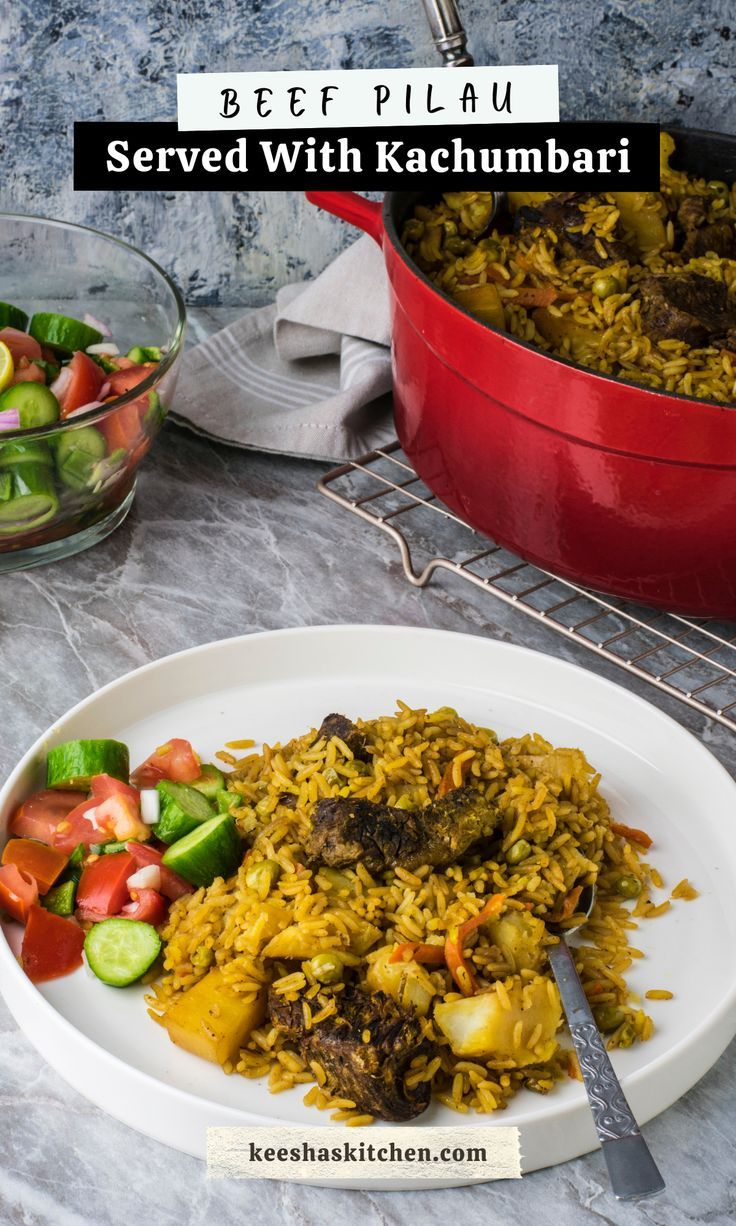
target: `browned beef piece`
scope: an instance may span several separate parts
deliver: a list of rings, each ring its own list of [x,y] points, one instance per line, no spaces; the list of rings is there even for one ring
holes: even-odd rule
[[[681,249],[682,257],[687,260],[713,252],[718,256],[725,258],[736,258],[736,231],[731,223],[727,221],[721,221],[686,231],[685,241]]]
[[[685,232],[705,225],[707,218],[707,201],[705,197],[699,196],[687,196],[681,202],[677,211],[677,220]]]
[[[349,985],[337,997],[338,1013],[305,1030],[301,998],[290,1003],[270,989],[268,1005],[272,1024],[298,1046],[303,1059],[318,1061],[325,1070],[330,1088],[341,1096],[352,1100],[360,1110],[389,1121],[403,1121],[415,1118],[427,1108],[430,1098],[430,1085],[425,1081],[410,1089],[406,1088],[404,1079],[412,1060],[419,1055],[428,1054],[430,1045],[423,1037],[419,1018],[400,1007],[382,991],[371,994]]]
[[[306,845],[309,861],[339,868],[362,862],[374,875],[396,866],[412,871],[421,865],[443,866],[454,862],[472,845],[492,832],[499,820],[496,811],[474,787],[461,787],[421,809],[405,810],[362,799],[350,798],[325,799],[318,802],[313,813],[313,828]]]
[[[370,755],[366,752],[366,736],[352,721],[345,716],[337,713],[332,713],[324,718],[318,732],[317,739],[324,737],[328,740],[335,735],[344,742],[358,760],[367,761]]]
[[[625,244],[613,238],[600,240],[606,253],[603,258],[598,251],[595,234],[584,234],[579,231],[586,217],[579,206],[590,198],[590,193],[565,192],[556,194],[536,206],[521,206],[515,216],[514,227],[517,233],[538,227],[551,228],[557,235],[563,255],[577,255],[588,263],[601,267],[612,261],[627,258],[630,253]]]
[[[673,275],[653,275],[641,280],[642,322],[645,330],[656,339],[680,339],[695,347],[712,343],[736,344],[736,309],[729,302],[725,285],[710,278],[692,272]]]

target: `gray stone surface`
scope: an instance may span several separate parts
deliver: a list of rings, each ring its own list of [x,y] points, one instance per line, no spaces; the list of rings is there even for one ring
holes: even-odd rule
[[[319,271],[354,232],[327,217],[320,217],[295,193],[74,193],[72,189],[72,124],[74,120],[163,120],[175,118],[175,73],[179,71],[403,66],[436,63],[420,0],[122,0],[114,8],[87,1],[31,0],[21,5],[0,5],[0,209],[28,212],[91,224],[141,246],[170,269],[191,303],[260,303],[270,300],[277,286]],[[557,4],[528,0],[463,0],[461,8],[478,63],[559,62],[563,119],[642,119],[736,132],[736,20],[732,0],[564,0]]]
[[[440,627],[518,642],[572,660],[621,682],[621,672],[459,580],[447,576],[419,592],[404,581],[397,553],[388,538],[360,524],[314,491],[322,465],[239,452],[203,441],[169,426],[143,465],[136,502],[127,523],[99,547],[63,563],[3,577],[0,583],[0,707],[4,715],[0,752],[0,778],[51,721],[96,688],[147,661],[195,644],[259,629],[347,621]],[[618,1205],[609,1193],[602,1156],[598,1153],[515,1182],[441,1192],[365,1193],[308,1189],[284,1184],[207,1182],[202,1164],[140,1136],[106,1116],[68,1088],[37,1055],[0,1002],[0,1223],[52,1226],[115,1226],[140,1221],[172,1226],[260,1222],[265,1225],[359,1221],[375,1226],[479,1222],[576,1226],[596,1222],[627,1226],[726,1226],[736,1220],[734,1099],[736,1095],[736,1044],[688,1095],[644,1129],[669,1185],[664,1197],[637,1205]],[[629,678],[622,679],[701,736],[732,772],[736,772],[736,746],[733,735]],[[193,331],[207,331],[223,313],[197,312]]]

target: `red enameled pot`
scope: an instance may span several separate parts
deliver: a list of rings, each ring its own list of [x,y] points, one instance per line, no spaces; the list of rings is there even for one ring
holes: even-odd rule
[[[382,246],[391,287],[395,414],[399,441],[424,482],[452,509],[476,529],[538,566],[588,587],[674,611],[700,615],[736,616],[736,410],[656,391],[597,374],[517,340],[477,320],[436,288],[410,260],[399,241],[403,223],[421,197],[417,192],[388,193],[382,205],[350,192],[307,192],[314,203],[362,228]],[[736,179],[736,138],[690,130],[677,132],[678,163],[697,175],[729,181]]]

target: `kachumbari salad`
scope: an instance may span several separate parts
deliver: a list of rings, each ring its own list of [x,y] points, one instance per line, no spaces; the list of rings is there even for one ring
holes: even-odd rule
[[[167,918],[170,902],[235,872],[245,849],[229,810],[239,797],[226,789],[226,777],[215,765],[203,765],[188,740],[173,739],[155,750],[131,775],[128,748],[116,740],[80,740],[64,743],[49,751],[46,764],[46,788],[25,799],[12,818],[0,868],[0,909],[25,926],[20,963],[34,983],[54,979],[76,970],[85,958],[92,972],[105,983],[119,988],[135,982],[152,969],[162,948],[159,933]]]
[[[46,311],[29,316],[18,307],[0,301],[0,536],[37,528],[55,517],[62,499],[101,487],[128,459],[148,425],[157,425],[162,408],[156,390],[100,420],[99,424],[53,433],[53,425],[112,402],[145,380],[162,360],[163,352],[159,347],[136,345],[123,356],[103,323],[86,314],[84,321]],[[3,442],[3,432],[48,426],[48,437]]]

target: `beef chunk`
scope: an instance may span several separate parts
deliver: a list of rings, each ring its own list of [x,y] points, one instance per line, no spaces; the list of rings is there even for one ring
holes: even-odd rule
[[[707,199],[702,196],[687,196],[681,202],[677,211],[677,220],[684,231],[694,230],[706,224],[707,217]]]
[[[683,273],[674,275],[651,275],[640,282],[642,309],[642,322],[646,331],[656,339],[680,339],[694,346],[723,342],[729,345],[736,342],[736,308],[729,303],[726,286],[710,278],[693,273]]]
[[[411,871],[423,864],[442,866],[452,863],[474,843],[491,833],[497,823],[497,814],[476,788],[463,786],[419,810],[404,810],[362,799],[348,798],[323,799],[316,805],[313,816],[313,828],[306,845],[310,861],[340,868],[361,862],[375,875],[392,867],[399,866]]]
[[[602,257],[597,246],[596,236],[592,233],[582,234],[581,229],[586,217],[579,206],[590,198],[590,193],[557,193],[537,206],[522,206],[517,210],[514,227],[517,233],[537,227],[550,228],[556,233],[563,254],[569,256],[576,255],[588,263],[600,266],[612,261],[627,258],[630,254],[625,244],[613,238],[599,239],[606,254]]]
[[[736,258],[736,231],[732,223],[726,220],[707,223],[708,203],[703,196],[688,196],[683,199],[677,211],[677,222],[680,229],[684,234],[680,248],[683,258],[687,260],[713,252],[718,256],[726,258]]]
[[[686,260],[705,255],[711,252],[723,258],[736,258],[736,232],[733,225],[726,220],[686,231],[685,241],[681,249],[682,256]]]
[[[318,732],[317,740],[323,737],[329,740],[333,736],[340,738],[348,747],[356,759],[363,761],[368,761],[370,755],[366,752],[366,736],[352,721],[345,716],[337,713],[332,713],[324,718]]]
[[[429,1081],[407,1090],[404,1079],[415,1056],[429,1053],[429,1042],[423,1038],[421,1024],[415,1015],[401,1008],[382,991],[371,994],[348,985],[337,997],[338,1013],[305,1030],[301,998],[290,1003],[270,989],[268,1001],[271,1023],[299,1047],[303,1060],[317,1060],[324,1067],[330,1089],[355,1102],[359,1109],[384,1120],[401,1121],[413,1119],[427,1108],[431,1094]]]

